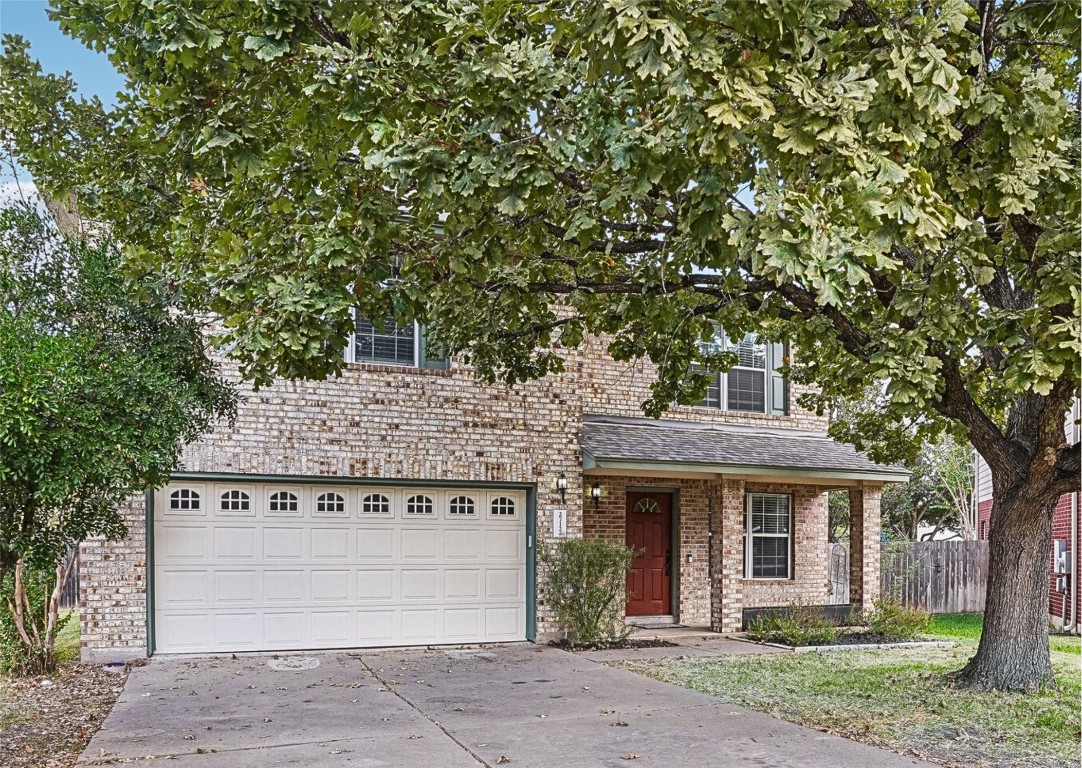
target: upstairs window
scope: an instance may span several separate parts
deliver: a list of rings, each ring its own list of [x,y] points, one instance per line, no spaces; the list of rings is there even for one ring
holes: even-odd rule
[[[427,340],[424,328],[413,321],[397,322],[393,316],[375,320],[358,316],[355,312],[356,319],[346,353],[347,362],[364,363],[447,370],[449,366],[447,355]]]
[[[706,398],[698,404],[702,407],[716,408],[730,411],[782,415],[787,414],[787,383],[779,370],[784,363],[785,349],[784,344],[767,342],[755,334],[748,334],[738,342],[729,341],[721,332],[712,343],[713,350],[734,352],[738,361],[729,371],[715,373],[708,387]]]
[[[417,341],[416,324],[410,321],[399,324],[392,316],[374,322],[365,318],[357,318],[353,346],[354,362],[360,362],[406,366],[417,366]]]

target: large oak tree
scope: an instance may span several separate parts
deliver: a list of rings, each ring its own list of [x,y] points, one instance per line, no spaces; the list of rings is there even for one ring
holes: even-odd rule
[[[874,391],[870,407],[832,425],[833,434],[884,457],[900,458],[943,431],[973,443],[991,466],[995,495],[988,604],[980,650],[959,677],[967,685],[1033,690],[1052,680],[1046,635],[1047,568],[1052,500],[1078,485],[1079,449],[1064,442],[1063,420],[1079,382],[1078,4],[1032,0],[765,0],[761,2],[591,1],[414,2],[57,0],[54,16],[71,35],[108,54],[129,85],[116,110],[72,99],[71,82],[42,75],[22,42],[7,40],[0,110],[25,164],[52,194],[74,192],[84,213],[107,222],[128,248],[131,267],[174,285],[192,304],[219,312],[231,350],[253,380],[337,373],[354,305],[371,317],[389,310],[420,318],[439,340],[467,355],[481,377],[518,381],[562,370],[561,350],[603,333],[617,359],[650,358],[660,369],[646,412],[701,396],[706,378],[696,370],[732,363],[701,345],[719,323],[731,335],[754,329],[792,341],[800,364],[790,373],[821,386],[804,404],[821,408]]]

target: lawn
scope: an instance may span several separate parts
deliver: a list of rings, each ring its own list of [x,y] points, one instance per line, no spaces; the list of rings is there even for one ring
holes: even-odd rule
[[[1061,689],[1036,696],[968,691],[951,687],[945,673],[961,668],[975,651],[980,632],[980,615],[937,617],[929,634],[959,642],[957,648],[860,651],[705,659],[661,660],[621,664],[640,673],[717,696],[728,701],[790,721],[955,768],[990,766],[1030,768],[1079,765],[1080,711],[1080,661],[1078,637],[1053,637],[1053,661]]]

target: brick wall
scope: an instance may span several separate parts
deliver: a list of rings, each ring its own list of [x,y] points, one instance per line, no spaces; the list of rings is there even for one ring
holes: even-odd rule
[[[881,488],[872,485],[849,489],[850,507],[850,603],[866,611],[872,609],[874,601],[878,599],[880,587],[881,533]]]
[[[123,544],[107,543],[100,539],[88,540],[81,545],[79,556],[79,596],[82,656],[84,661],[122,659],[145,655],[147,637],[146,614],[146,555],[145,500],[141,497],[129,501],[121,508],[128,527],[128,538]]]
[[[583,415],[591,413],[631,417],[641,416],[640,405],[648,396],[655,369],[647,362],[617,363],[608,358],[597,339],[567,356],[566,374],[513,387],[478,383],[467,366],[454,360],[450,372],[358,364],[349,366],[339,378],[320,382],[282,381],[258,392],[245,390],[235,426],[221,428],[185,451],[181,467],[184,471],[536,483],[539,542],[551,534],[551,510],[563,506],[552,484],[561,471],[569,478],[568,501],[582,496],[578,442]],[[132,535],[125,542],[87,542],[82,549],[81,581],[94,599],[83,603],[84,646],[87,656],[112,648],[135,648],[145,640],[145,564],[146,559],[141,507],[132,510]],[[825,430],[827,418],[799,408],[794,401],[803,389],[793,387],[791,416],[782,417],[687,407],[673,408],[666,419]],[[569,535],[582,535],[583,505],[567,503]],[[709,618],[702,591],[685,594],[690,615]],[[705,519],[704,488],[688,488],[687,506]],[[689,520],[687,549],[697,548],[694,569],[705,563],[705,543],[697,543]],[[544,631],[549,618],[542,605],[538,608],[539,631]]]

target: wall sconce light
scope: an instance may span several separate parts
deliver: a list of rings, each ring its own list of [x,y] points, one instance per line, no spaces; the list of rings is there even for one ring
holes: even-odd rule
[[[556,487],[560,494],[562,505],[566,500],[566,492],[568,485],[568,481],[565,473],[561,472],[556,479]]]
[[[599,502],[602,495],[602,489],[599,483],[592,484],[590,491],[590,495],[593,501],[594,507],[595,510],[599,509]]]

